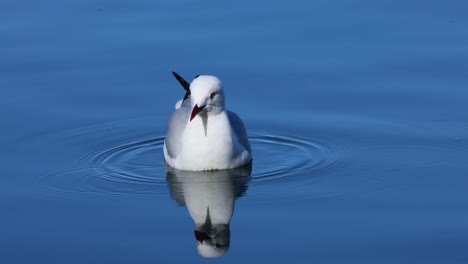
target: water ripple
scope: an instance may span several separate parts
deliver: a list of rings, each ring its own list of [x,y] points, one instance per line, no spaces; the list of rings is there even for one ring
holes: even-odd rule
[[[284,135],[260,135],[252,136],[253,149],[257,151],[253,156],[259,158],[254,160],[254,173],[252,177],[252,181],[264,184],[271,184],[269,182],[280,181],[286,178],[290,182],[300,182],[314,178],[314,173],[329,167],[333,165],[337,160],[337,153],[343,148],[333,142],[320,139],[316,139],[296,136]]]
[[[49,190],[74,194],[126,195],[155,196],[168,194],[162,151],[164,140],[163,136],[156,137],[145,136],[137,138],[107,138],[101,141],[99,145],[84,153],[76,161],[76,167],[58,171],[44,175],[40,180],[40,185]],[[319,178],[320,174],[318,172],[330,167],[337,162],[337,154],[343,149],[341,145],[331,141],[288,135],[281,135],[257,133],[250,135],[254,158],[251,184],[272,189],[280,186],[284,188],[284,182],[302,186]]]

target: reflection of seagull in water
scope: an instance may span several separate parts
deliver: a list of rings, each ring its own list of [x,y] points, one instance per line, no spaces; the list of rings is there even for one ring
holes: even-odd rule
[[[236,114],[225,109],[225,99],[222,85],[218,77],[207,75],[197,76],[190,84],[173,71],[174,75],[186,91],[184,99],[177,102],[175,111],[169,118],[167,135],[164,144],[164,157],[168,165],[177,169],[194,171],[228,169],[244,166],[251,161],[251,150],[249,141],[242,121]]]
[[[197,250],[201,256],[209,258],[223,256],[227,251],[230,244],[230,223],[234,209],[235,199],[244,195],[247,189],[247,185],[252,168],[250,164],[247,166],[231,170],[209,171],[187,171],[179,170],[166,166],[167,180],[173,198],[182,206],[186,206],[195,224],[194,234],[197,241]]]

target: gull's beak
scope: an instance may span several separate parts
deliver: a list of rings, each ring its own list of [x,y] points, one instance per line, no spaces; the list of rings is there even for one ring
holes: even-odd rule
[[[191,111],[190,121],[192,121],[192,120],[199,112],[203,110],[203,108],[207,105],[205,105],[201,107],[198,106],[198,104],[194,104],[196,105],[193,108],[192,113]]]

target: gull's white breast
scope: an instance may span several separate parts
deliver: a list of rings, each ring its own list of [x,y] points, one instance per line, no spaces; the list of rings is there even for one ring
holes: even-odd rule
[[[203,123],[203,116],[197,116],[188,124],[182,136],[181,150],[179,156],[174,163],[174,167],[181,168],[188,170],[204,170],[227,169],[239,166],[239,162],[238,158],[241,158],[244,149],[240,147],[230,125],[228,117],[224,110],[222,113],[209,117],[206,122],[206,129]]]

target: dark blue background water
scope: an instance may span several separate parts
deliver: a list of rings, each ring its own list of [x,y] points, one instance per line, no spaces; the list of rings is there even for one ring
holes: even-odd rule
[[[260,261],[270,263],[462,263],[468,262],[468,163],[468,22],[466,1],[239,1],[228,3],[216,1],[6,1],[0,2],[0,119],[1,123],[0,152],[0,263],[123,263],[206,262],[197,252],[193,235],[194,223],[187,209],[177,204],[177,192],[166,178],[161,146],[164,138],[167,118],[183,91],[170,74],[173,69],[190,79],[197,74],[216,74],[224,83],[228,108],[243,117],[252,142],[254,159],[253,168],[237,198],[231,224],[230,250],[219,261],[232,263]]]

